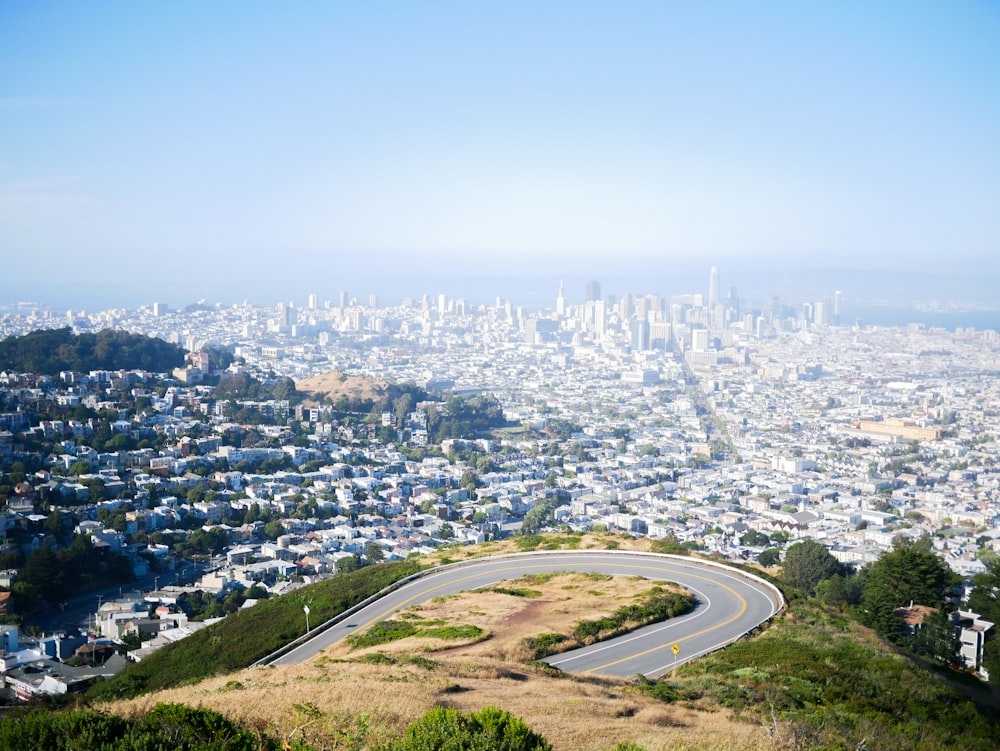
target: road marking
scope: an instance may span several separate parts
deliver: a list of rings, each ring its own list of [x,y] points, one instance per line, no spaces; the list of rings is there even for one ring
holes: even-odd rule
[[[495,561],[469,561],[467,565],[476,571],[460,578],[451,579],[431,587],[424,586],[416,593],[355,628],[356,634],[418,601],[426,601],[437,591],[447,587],[454,587],[480,576],[515,571],[519,574],[457,592],[480,590],[523,576],[526,569],[542,570],[546,572],[600,573],[614,576],[605,569],[625,569],[629,572],[648,570],[656,573],[647,577],[654,580],[672,581],[686,586],[670,575],[700,579],[726,589],[741,602],[741,608],[736,615],[712,626],[618,660],[583,671],[590,673],[620,664],[694,638],[731,624],[742,616],[748,609],[748,603],[739,593],[719,580],[746,581],[738,572],[730,572],[721,567],[712,570],[718,578],[712,578],[695,572],[706,570],[695,562],[679,561],[675,559],[617,562],[606,559],[595,560],[592,554],[576,554],[565,550],[561,562],[526,563],[522,560],[515,564],[496,568]],[[583,654],[560,662],[591,655],[636,639],[643,638],[680,626],[704,615],[712,607],[712,600],[703,592],[693,587],[687,587],[706,601],[707,606],[689,616],[680,616],[640,635],[619,637]],[[413,583],[425,585],[432,583],[435,577],[449,577],[450,571],[437,571]],[[318,636],[286,654],[283,661],[323,637]],[[314,648],[312,656],[343,640],[346,634],[320,648]],[[722,646],[716,645],[688,656],[687,661]],[[644,576],[641,573],[624,573],[616,575]],[[646,675],[655,675],[666,668],[660,668]],[[770,601],[772,598],[755,588]],[[613,552],[604,551],[606,555],[614,556]]]
[[[747,600],[730,587],[715,580],[715,584],[729,591],[742,603],[740,610],[734,616],[717,624],[680,638],[676,639],[674,643],[678,644],[723,627],[735,621],[745,613],[748,607]],[[663,649],[669,646],[665,643],[660,645],[634,654],[628,657],[597,666],[584,672],[596,672]],[[693,577],[707,579],[696,575],[692,575]]]
[[[589,657],[602,651],[616,647],[634,640],[647,638],[655,634],[684,624],[701,617],[707,613],[712,605],[711,599],[702,592],[691,587],[686,587],[696,593],[706,601],[706,607],[696,609],[690,613],[671,618],[666,622],[658,622],[658,628],[651,628],[644,633],[618,637],[614,638],[614,643],[605,642],[592,645],[592,649],[585,647],[576,648],[571,651],[579,653],[561,660],[545,660],[551,665],[555,666]],[[649,624],[645,629],[656,624]]]

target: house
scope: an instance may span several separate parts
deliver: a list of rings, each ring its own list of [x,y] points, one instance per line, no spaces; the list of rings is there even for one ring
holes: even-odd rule
[[[966,668],[974,671],[984,680],[989,680],[989,676],[983,664],[983,653],[986,634],[996,625],[984,619],[976,613],[958,610],[951,614],[951,619],[954,624],[960,641],[959,656]]]

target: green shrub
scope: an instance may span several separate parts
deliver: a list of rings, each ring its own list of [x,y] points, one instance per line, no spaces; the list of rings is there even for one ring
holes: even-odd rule
[[[387,751],[551,751],[551,745],[541,736],[533,732],[523,721],[504,711],[493,707],[484,707],[481,711],[465,714],[453,708],[434,708],[407,729],[405,737],[391,743],[386,747]]]
[[[533,653],[533,659],[539,659],[551,655],[556,651],[556,647],[566,642],[568,638],[566,635],[557,633],[547,633],[534,637],[529,637],[524,640],[525,646]]]
[[[455,639],[473,639],[482,637],[485,633],[483,629],[477,626],[469,624],[463,624],[425,629],[418,631],[417,636],[424,638]]]
[[[438,666],[438,664],[428,658],[417,655],[415,656],[409,656],[405,658],[405,662],[422,668],[429,671],[435,670]]]
[[[44,749],[48,751],[76,751],[82,749],[99,749],[103,751],[206,751],[210,749],[222,751],[277,751],[280,746],[276,739],[255,732],[233,722],[221,714],[208,709],[194,708],[181,704],[159,704],[145,714],[131,720],[89,710],[56,712],[37,710],[17,710],[0,721],[0,751],[25,751],[29,749]],[[307,751],[307,747],[299,746],[300,751]]]
[[[514,538],[515,545],[522,551],[529,551],[537,549],[544,542],[544,538],[539,535],[527,535]]]
[[[392,620],[385,620],[373,624],[366,632],[353,634],[347,637],[346,641],[354,648],[361,648],[380,645],[416,634],[418,629],[410,622]]]
[[[361,661],[371,664],[384,665],[394,665],[398,663],[398,660],[390,656],[380,652],[374,652],[361,656]]]
[[[536,598],[541,596],[541,592],[538,590],[523,588],[518,588],[502,587],[493,587],[490,591],[501,594],[506,594],[512,596],[530,599]]]

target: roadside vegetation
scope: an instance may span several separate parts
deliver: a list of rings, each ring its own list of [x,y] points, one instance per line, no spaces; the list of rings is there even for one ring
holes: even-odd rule
[[[538,574],[489,589],[441,598],[403,611],[391,623],[358,636],[377,637],[382,628],[393,638],[328,651],[311,663],[238,672],[220,660],[209,670],[191,670],[165,691],[147,682],[142,699],[108,702],[108,697],[139,693],[136,678],[115,687],[110,680],[88,697],[103,713],[26,723],[25,733],[45,722],[72,723],[78,736],[96,739],[101,728],[124,720],[155,732],[144,716],[183,711],[159,709],[179,703],[222,714],[234,727],[226,738],[252,732],[257,748],[330,749],[405,751],[412,749],[563,749],[577,751],[761,751],[889,749],[996,749],[996,696],[975,679],[914,651],[906,635],[878,633],[874,599],[865,608],[865,590],[876,593],[892,576],[904,586],[911,575],[931,583],[923,597],[934,595],[945,582],[920,545],[903,547],[861,575],[833,566],[815,550],[790,547],[791,565],[776,580],[785,591],[789,607],[757,634],[655,679],[622,680],[564,673],[532,659],[579,642],[574,630],[588,622],[601,624],[623,614],[636,618],[648,607],[660,608],[676,593],[644,580],[591,574]],[[329,581],[374,588],[403,570],[376,565]],[[542,535],[537,547],[601,548],[602,536]],[[242,630],[225,634],[237,653],[252,629],[268,629],[278,610],[252,626],[243,618],[269,602],[229,619]],[[220,651],[222,632],[211,626],[199,653],[187,655],[190,664]],[[302,600],[288,597],[288,631],[293,637],[302,631]],[[0,738],[16,738],[20,716],[0,727]],[[518,549],[510,542],[489,545],[489,554]],[[159,746],[95,744],[88,747],[143,749]],[[314,586],[307,589],[314,615],[320,603]],[[365,595],[339,591],[338,597],[356,601]],[[608,536],[627,548],[641,542]],[[10,742],[2,749],[41,747]],[[172,663],[159,666],[156,673],[170,673]]]
[[[986,708],[978,708],[943,678],[928,672],[847,616],[807,597],[794,597],[787,612],[756,638],[745,640],[679,668],[674,675],[644,685],[642,689],[669,701],[724,708],[761,727],[776,749],[908,749],[932,751],[944,748],[995,749],[998,716]]]
[[[371,566],[318,583],[286,596],[260,602],[252,608],[238,611],[218,623],[201,630],[179,642],[161,648],[140,662],[130,665],[119,674],[94,686],[87,694],[88,699],[96,701],[129,698],[145,693],[195,682],[203,678],[246,668],[304,634],[305,630],[304,606],[309,605],[312,624],[320,624],[395,582],[420,570],[421,566],[414,562],[395,562]]]

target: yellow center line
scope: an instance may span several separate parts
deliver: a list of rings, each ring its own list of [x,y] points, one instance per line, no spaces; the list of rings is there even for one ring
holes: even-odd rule
[[[695,574],[689,574],[689,576],[707,581],[717,585],[728,591],[741,602],[741,608],[736,614],[726,620],[688,635],[670,640],[662,644],[631,655],[611,662],[596,666],[583,672],[589,673],[604,670],[608,668],[663,649],[673,645],[681,643],[723,627],[739,619],[747,611],[748,603],[739,593],[727,585],[713,579]]]
[[[724,588],[736,597],[742,604],[738,613],[727,620],[684,637],[670,640],[670,644],[679,643],[728,625],[742,616],[748,606],[746,600],[730,587],[714,579],[682,570],[657,566],[617,563],[604,563],[600,565],[606,568],[625,568],[631,570],[650,570],[659,573],[680,574],[712,583]],[[366,629],[419,599],[426,598],[432,593],[442,588],[480,577],[484,572],[479,572],[459,579],[452,579],[428,589],[424,589],[391,608],[376,616],[357,628],[356,633]],[[660,645],[612,662],[598,666],[584,672],[595,672],[665,648],[668,644]],[[486,573],[501,573],[507,571],[515,571],[527,569],[541,569],[552,570],[552,564],[522,564],[490,570]],[[583,569],[571,569],[572,572],[587,572]]]

